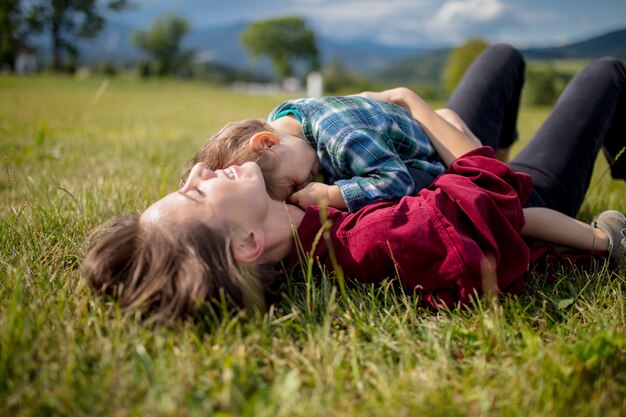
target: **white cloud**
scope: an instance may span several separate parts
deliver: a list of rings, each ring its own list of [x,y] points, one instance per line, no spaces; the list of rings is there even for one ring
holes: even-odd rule
[[[386,1],[374,0],[294,0],[284,11],[306,16],[316,30],[328,36],[340,39],[361,38],[375,39],[380,42],[396,45],[415,46],[440,46],[454,44],[475,36],[484,37],[491,41],[507,40],[506,34],[523,33],[524,21],[533,19],[520,5],[507,0],[390,0]]]
[[[442,4],[432,19],[428,21],[428,31],[435,33],[440,33],[442,38],[452,42],[457,42],[472,36],[490,37],[498,34],[504,30],[509,30],[520,24],[519,15],[512,6],[506,4],[500,0],[448,0]]]
[[[435,18],[438,23],[444,25],[455,25],[459,24],[463,25],[488,22],[498,20],[504,15],[506,8],[503,3],[498,0],[451,0],[444,3],[439,9]]]
[[[316,30],[328,36],[340,39],[367,38],[392,44],[401,44],[415,46],[416,39],[423,39],[424,22],[431,18],[442,0],[390,0],[386,1],[374,0],[301,0],[293,5],[290,11],[306,16]]]
[[[154,18],[168,10],[172,10],[188,18],[194,28],[217,27],[229,24],[288,15],[298,15],[306,18],[314,29],[322,36],[338,39],[365,38],[396,45],[415,46],[438,46],[455,44],[474,36],[484,37],[491,42],[503,41],[513,43],[519,46],[531,44],[552,43],[561,37],[576,39],[591,32],[600,32],[605,29],[623,27],[626,23],[626,2],[622,0],[581,1],[561,0],[321,0],[238,0],[234,1],[208,0],[133,0],[141,6],[134,12],[130,11],[114,15],[138,27],[150,25]]]

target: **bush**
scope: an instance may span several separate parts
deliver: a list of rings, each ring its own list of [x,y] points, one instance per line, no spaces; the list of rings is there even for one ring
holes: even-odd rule
[[[552,66],[548,66],[543,68],[529,68],[526,73],[525,92],[524,99],[526,104],[535,105],[550,105],[554,104],[565,87],[571,76],[570,74],[558,71]]]
[[[101,61],[93,67],[93,71],[96,73],[104,75],[109,77],[113,77],[117,75],[118,71],[118,69],[115,64],[109,61]]]

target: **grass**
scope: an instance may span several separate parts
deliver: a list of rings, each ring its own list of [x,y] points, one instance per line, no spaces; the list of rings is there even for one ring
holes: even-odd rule
[[[267,314],[243,313],[216,320],[208,313],[196,322],[158,328],[144,327],[135,315],[122,315],[114,304],[91,297],[79,270],[85,235],[95,226],[115,215],[139,211],[177,185],[179,168],[208,135],[229,120],[264,115],[283,97],[246,96],[196,83],[86,79],[0,77],[0,335],[0,415],[137,415],[352,416],[356,415],[509,416],[620,416],[626,408],[626,280],[622,271],[611,272],[601,263],[587,270],[559,269],[551,282],[542,275],[533,276],[522,296],[498,300],[482,299],[472,310],[432,312],[390,283],[377,287],[355,286],[342,293],[329,276],[311,284],[292,282],[284,288],[285,298]],[[626,186],[609,178],[604,160],[600,160],[580,218],[587,220],[607,206],[626,212]],[[520,125],[523,143],[537,129],[549,110],[542,108],[523,108]]]
[[[572,76],[591,61],[587,59],[569,58],[565,59],[551,60],[542,60],[538,59],[529,61],[528,63],[528,67],[536,70],[543,69],[552,69],[559,72],[571,75]]]

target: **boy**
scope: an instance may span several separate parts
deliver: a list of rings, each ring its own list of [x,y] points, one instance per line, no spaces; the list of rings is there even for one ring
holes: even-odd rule
[[[445,170],[440,156],[428,138],[428,134],[411,112],[405,98],[413,93],[400,88],[377,93],[363,93],[357,96],[312,98],[287,101],[276,107],[270,114],[266,124],[254,119],[229,124],[206,143],[182,171],[182,183],[195,163],[204,161],[212,170],[250,161],[257,161],[262,167],[270,195],[277,199],[296,204],[303,208],[320,203],[352,212],[373,202],[395,200],[407,195],[412,195],[431,184],[435,177]],[[500,160],[506,160],[506,151],[517,138],[516,124],[525,66],[522,55],[509,45],[500,44],[489,47],[474,62],[448,102],[449,109],[439,109],[437,113],[477,143],[481,143],[465,125],[462,119],[471,120],[483,143],[495,149]],[[324,183],[311,181],[322,171]]]
[[[183,170],[183,182],[194,164],[201,161],[213,169],[256,160],[264,169],[270,194],[277,199],[297,204],[302,208],[325,201],[329,206],[353,212],[369,204],[384,200],[396,200],[406,195],[411,195],[432,183],[435,177],[445,171],[445,166],[418,122],[403,108],[398,105],[362,96],[348,96],[299,99],[282,103],[271,112],[267,124],[253,119],[228,124],[208,141]],[[321,173],[328,185],[312,181]]]

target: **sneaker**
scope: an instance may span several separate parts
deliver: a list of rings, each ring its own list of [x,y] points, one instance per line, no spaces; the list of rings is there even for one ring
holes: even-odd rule
[[[626,217],[618,211],[613,210],[609,210],[601,213],[596,220],[592,221],[591,225],[605,232],[609,238],[609,252],[611,260],[622,266],[626,264]]]

